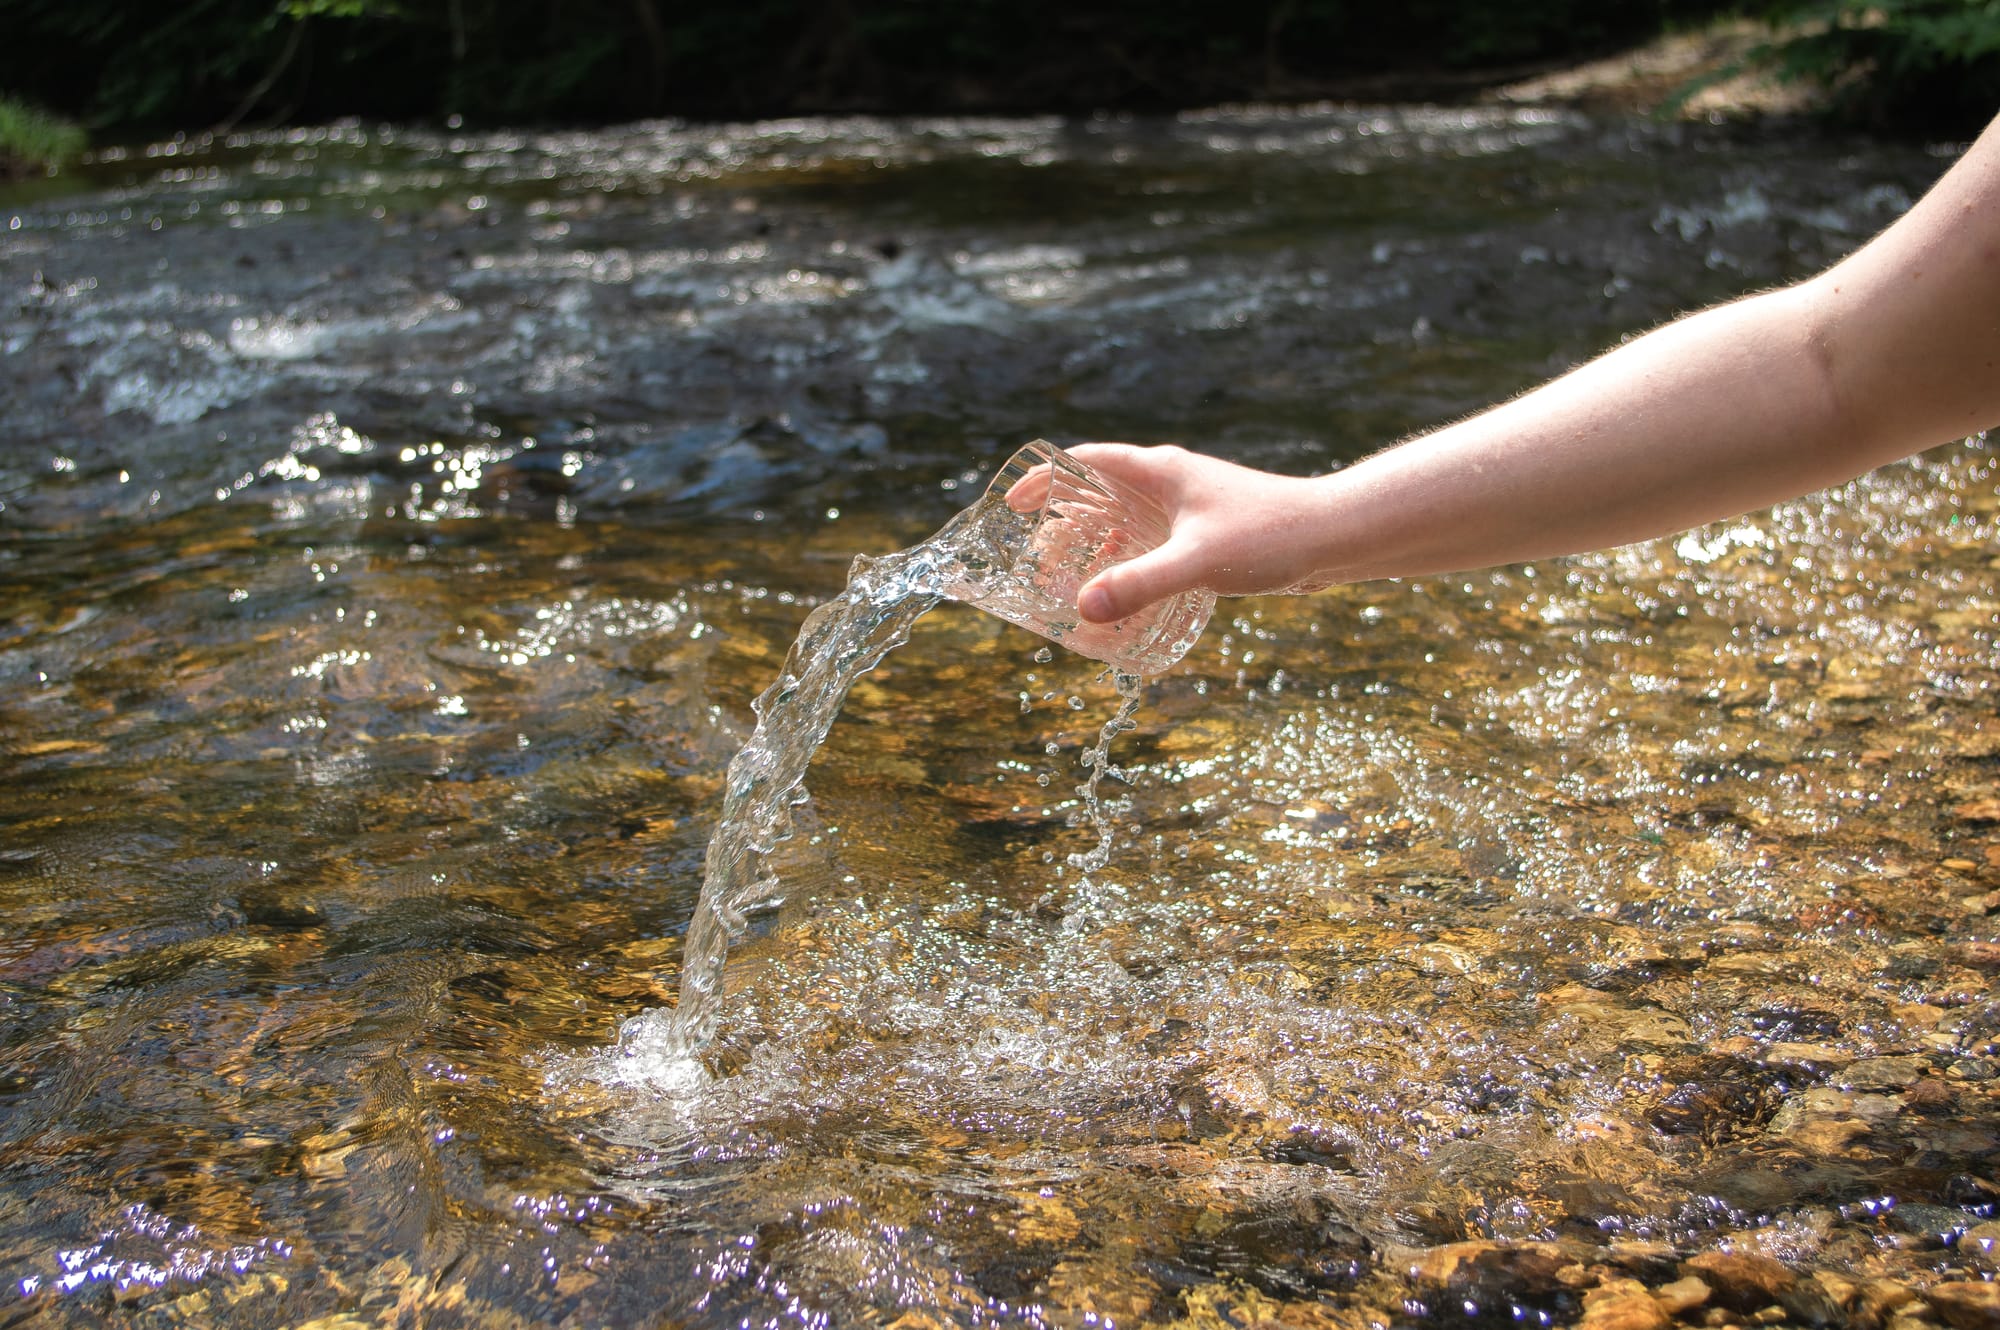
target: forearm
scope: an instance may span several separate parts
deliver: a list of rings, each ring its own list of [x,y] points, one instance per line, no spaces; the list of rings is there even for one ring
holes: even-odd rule
[[[1816,329],[1814,290],[1794,287],[1702,312],[1642,337],[1521,398],[1317,480],[1322,517],[1310,528],[1321,544],[1310,559],[1325,581],[1432,574],[1574,553],[1662,535],[1849,479],[1881,461],[1885,449],[1846,417]]]
[[[1305,589],[1374,577],[1429,575],[1569,554],[1663,535],[1844,482],[1882,463],[2000,422],[2000,121],[1955,166],[1907,215],[1842,263],[1806,282],[1688,316],[1628,344],[1525,396],[1321,478],[1291,481],[1179,450],[1093,444],[1078,454],[1155,500],[1172,518],[1172,537],[1160,548],[1104,572],[1085,588],[1078,605],[1093,622],[1117,617],[1193,585],[1228,594]]]
[[[1522,398],[1318,481],[1324,546],[1312,559],[1331,580],[1434,573],[1578,552],[1662,535],[1844,482],[1881,463],[1984,429],[2000,416],[2000,128],[1996,125],[1912,211],[1848,260],[1804,283],[1698,313],[1653,332]]]

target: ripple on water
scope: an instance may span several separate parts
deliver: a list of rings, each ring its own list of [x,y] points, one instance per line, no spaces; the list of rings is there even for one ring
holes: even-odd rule
[[[1232,605],[1113,742],[1109,842],[1084,817],[1085,754],[1117,703],[1094,672],[970,611],[943,609],[847,697],[774,868],[785,901],[754,917],[728,968],[715,1052],[697,1081],[607,1052],[621,1021],[671,1003],[726,768],[806,611],[834,594],[852,553],[907,545],[981,482],[976,461],[1031,433],[1190,438],[1303,471],[1468,409],[1678,308],[1813,266],[1901,207],[1936,166],[1920,152],[1501,112],[1243,108],[1162,120],[819,121],[538,135],[335,128],[162,145],[100,162],[102,198],[24,206],[0,237],[10,447],[0,461],[0,899],[0,1276],[54,1324],[123,1314],[212,1325],[376,1321],[1047,1324],[1398,1321],[1466,1300],[1520,1322],[1569,1323],[1583,1303],[1763,1253],[1787,1265],[1790,1315],[1831,1323],[1872,1298],[1991,1274],[2000,801],[1992,776],[1994,462],[1983,441],[1945,450],[1807,502],[1599,558]]]

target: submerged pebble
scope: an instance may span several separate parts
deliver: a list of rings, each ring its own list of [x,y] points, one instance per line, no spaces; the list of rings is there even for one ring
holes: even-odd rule
[[[1984,443],[1963,444],[1744,521],[1588,559],[1230,604],[1088,773],[1078,763],[1122,701],[1093,668],[972,612],[942,610],[847,698],[723,982],[712,1061],[684,1090],[594,1077],[621,1023],[676,993],[708,840],[758,694],[855,552],[897,549],[936,527],[1025,436],[1181,438],[1306,472],[1510,392],[1671,311],[1810,269],[1889,216],[1938,166],[1910,147],[1488,110],[1240,108],[1168,119],[825,120],[532,135],[336,127],[154,145],[93,167],[90,199],[15,198],[0,243],[7,453],[0,461],[0,599],[25,608],[0,633],[0,1004],[7,1016],[0,1258],[25,1318],[67,1325],[121,1315],[206,1323],[1244,1325],[1963,1325],[1988,1312],[1996,1111],[1993,465]]]

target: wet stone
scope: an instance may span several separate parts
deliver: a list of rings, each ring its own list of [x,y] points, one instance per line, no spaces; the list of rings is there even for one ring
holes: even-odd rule
[[[1419,1289],[1441,1294],[1453,1301],[1480,1305],[1501,1304],[1511,1299],[1549,1297],[1567,1291],[1559,1273],[1576,1262],[1557,1245],[1542,1243],[1499,1244],[1480,1240],[1431,1247],[1413,1255],[1407,1267],[1408,1277]]]
[[[2000,942],[1974,940],[1960,943],[1950,949],[1953,959],[1964,965],[1981,970],[2000,970]]]
[[[1882,1090],[1906,1088],[1921,1080],[1929,1070],[1929,1059],[1916,1056],[1895,1056],[1866,1059],[1850,1064],[1835,1078],[1842,1087],[1859,1090]]]
[[[1646,1115],[1648,1123],[1664,1134],[1675,1136],[1713,1136],[1747,1121],[1753,1121],[1761,1113],[1765,1097],[1760,1086],[1739,1083],[1686,1081],[1673,1086]]]
[[[1929,1244],[1939,1246],[1949,1245],[1976,1222],[1976,1217],[1961,1209],[1921,1203],[1898,1204],[1888,1215],[1890,1225],[1897,1230],[1921,1239]]]
[[[1923,1291],[1922,1296],[1945,1322],[1956,1330],[1989,1330],[2000,1325],[2000,1283],[1980,1281],[1956,1281],[1937,1285]]]
[[[2000,520],[1989,441],[1966,443],[1687,539],[1519,569],[1234,602],[1116,742],[1117,843],[1087,889],[1068,871],[1076,755],[1115,706],[1087,664],[963,607],[942,608],[850,696],[770,866],[778,880],[722,976],[715,1043],[672,1076],[618,1051],[625,1022],[671,1005],[727,768],[806,613],[835,594],[851,556],[908,546],[979,490],[979,464],[1031,431],[1203,437],[1240,462],[1316,472],[1442,415],[1470,411],[1661,318],[1841,255],[1938,174],[1922,146],[1506,112],[1275,108],[1112,120],[863,118],[513,136],[341,129],[351,147],[248,133],[156,163],[83,171],[133,226],[78,224],[28,199],[0,252],[12,384],[0,490],[0,601],[27,607],[0,651],[0,990],[10,1148],[34,1166],[0,1172],[9,1277],[45,1279],[14,1319],[216,1325],[755,1325],[1328,1327],[1504,1327],[1813,1324],[1815,1287],[1860,1330],[1943,1324],[1869,1284],[1967,1279],[1987,1258],[1915,1238],[1857,1196],[1988,1204],[1935,1181],[1992,1172],[1993,967],[1978,947],[2000,832],[1937,811],[1995,798],[1991,576]],[[1678,1259],[1783,1217],[1801,1279],[1782,1299],[1736,1310]],[[1862,1064],[1923,1050],[1957,1070],[1904,1082]],[[291,1291],[226,1268],[269,1236]]]
[[[1961,1257],[1980,1262],[1988,1268],[2000,1267],[2000,1222],[1975,1223],[1959,1234],[1954,1248]]]
[[[1811,1070],[1843,1066],[1852,1061],[1852,1053],[1833,1044],[1780,1041],[1766,1045],[1764,1052],[1765,1059],[1772,1064]]]
[[[1991,1216],[2000,1205],[2000,1188],[1988,1179],[1961,1173],[1947,1179],[1942,1190],[1943,1199],[1950,1203]]]
[[[1780,1305],[1789,1320],[1795,1323],[1813,1327],[1838,1326],[1843,1320],[1841,1308],[1834,1292],[1816,1278],[1800,1279],[1782,1295]]]
[[[1635,1280],[1610,1280],[1584,1294],[1582,1316],[1577,1322],[1577,1330],[1664,1330],[1671,1322],[1672,1316],[1644,1285]]]
[[[1863,1284],[1854,1304],[1857,1320],[1879,1324],[1888,1320],[1899,1310],[1917,1301],[1918,1293],[1907,1285],[1886,1279],[1872,1279]]]
[[[1682,1275],[1699,1279],[1710,1288],[1715,1305],[1735,1311],[1751,1312],[1779,1303],[1798,1282],[1796,1273],[1775,1259],[1755,1253],[1714,1251],[1699,1254],[1681,1262]]]
[[[1906,1106],[1919,1112],[1947,1108],[1953,1100],[1953,1089],[1944,1079],[1926,1079],[1911,1085],[1903,1097]]]
[[[1657,1288],[1652,1292],[1660,1306],[1671,1316],[1679,1316],[1706,1303],[1712,1292],[1710,1286],[1698,1277],[1689,1275]]]
[[[1610,1265],[1651,1282],[1658,1282],[1666,1279],[1675,1271],[1680,1258],[1673,1244],[1656,1241],[1622,1239],[1612,1243],[1603,1251],[1601,1259]]]

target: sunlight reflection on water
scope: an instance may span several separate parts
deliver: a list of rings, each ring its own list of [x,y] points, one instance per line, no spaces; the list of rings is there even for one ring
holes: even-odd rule
[[[1511,112],[1242,108],[1161,120],[815,121],[526,136],[336,127],[103,153],[91,198],[21,202],[0,232],[9,451],[0,461],[0,895],[1,1272],[29,1317],[86,1325],[117,1309],[169,1323],[835,1324],[900,1317],[999,1325],[1452,1320],[1455,1305],[1552,1325],[1622,1277],[1659,1289],[1722,1249],[1778,1256],[1842,1317],[1838,1279],[1918,1286],[1993,1273],[1976,1227],[1994,1216],[2000,793],[1993,785],[1995,467],[1977,440],[1771,512],[1600,557],[1228,605],[1112,750],[1121,785],[1109,860],[1084,872],[1078,761],[1114,702],[1091,668],[964,608],[942,608],[847,699],[778,867],[787,901],[754,920],[728,969],[715,1075],[675,1092],[591,1075],[623,1019],[670,1004],[725,767],[806,612],[836,592],[848,560],[927,533],[1025,436],[1188,437],[1262,464],[1313,470],[1528,383],[1677,307],[1807,270],[1894,214],[1937,168],[1921,150]]]

